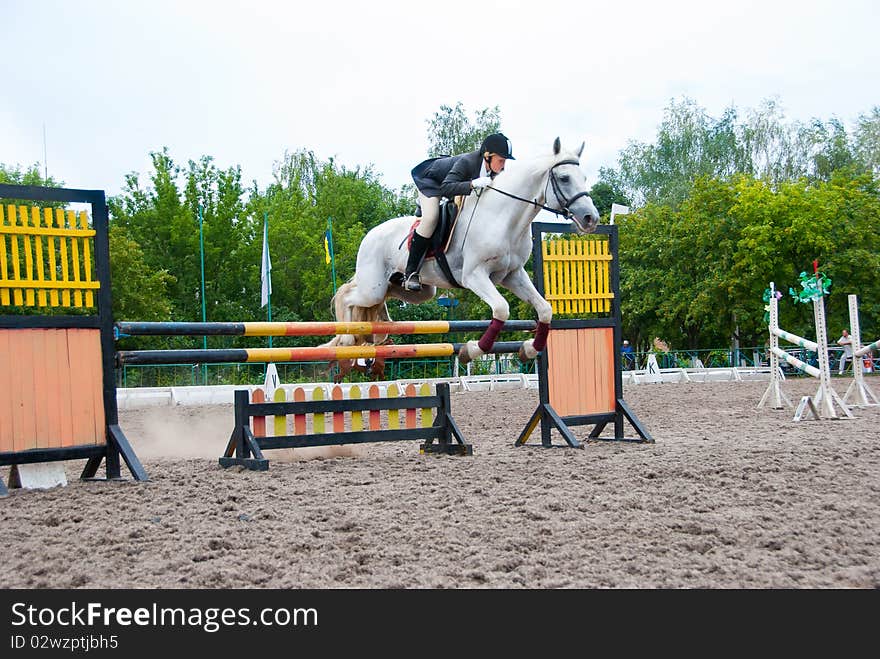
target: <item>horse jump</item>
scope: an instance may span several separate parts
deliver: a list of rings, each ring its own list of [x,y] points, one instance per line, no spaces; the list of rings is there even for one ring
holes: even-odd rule
[[[778,299],[774,283],[770,282],[769,320],[770,348],[770,384],[758,404],[758,410],[769,402],[772,409],[783,409],[783,402],[789,406],[794,407],[779,386],[782,378],[779,363],[780,359],[819,380],[819,387],[814,398],[804,396],[797,408],[793,420],[800,421],[808,408],[816,418],[839,418],[835,406],[837,406],[845,417],[854,418],[845,402],[839,397],[831,384],[824,305],[824,298],[821,294],[813,298],[814,319],[818,341],[812,341],[780,329],[778,322]],[[816,352],[820,368],[813,367],[778,347],[780,338],[795,345]]]
[[[425,383],[418,390],[410,383],[402,393],[397,385],[390,385],[385,396],[381,396],[377,385],[371,385],[362,399],[361,388],[353,385],[349,390],[349,398],[345,400],[342,388],[337,385],[332,390],[330,400],[323,400],[324,393],[319,387],[312,390],[312,400],[307,401],[304,388],[293,388],[291,401],[287,401],[284,389],[276,390],[272,402],[265,402],[262,389],[254,390],[253,402],[248,401],[248,391],[235,391],[235,424],[224,454],[218,461],[222,467],[239,466],[263,472],[270,466],[262,451],[273,449],[297,448],[407,440],[424,440],[419,453],[436,453],[460,455],[473,455],[472,445],[466,443],[451,414],[449,384],[437,383],[435,396],[431,394],[431,385]],[[326,428],[326,412],[331,414],[332,431]],[[267,419],[270,415],[273,420],[271,434],[267,427]],[[386,416],[384,429],[381,420]]]
[[[540,425],[541,445],[551,447],[554,428],[570,447],[582,447],[569,426],[593,425],[589,439],[619,441],[654,442],[650,435],[623,400],[620,355],[619,267],[617,260],[617,226],[598,226],[596,237],[543,239],[544,234],[557,235],[576,232],[577,228],[558,223],[533,223],[532,229],[535,288],[545,295],[552,311],[561,315],[592,314],[592,319],[564,318],[556,321],[545,352],[538,357],[539,405],[514,444],[521,447]],[[425,333],[474,332],[487,330],[491,321],[344,321],[325,323],[116,323],[118,335],[179,335],[314,336],[331,333],[368,336]],[[464,343],[371,345],[361,342],[341,346],[332,342],[313,347],[254,349],[117,352],[118,364],[172,363],[322,361],[364,358],[396,358],[459,355]],[[489,353],[520,353],[524,341],[494,341]],[[539,328],[535,321],[515,320],[505,322],[502,330],[536,332]],[[254,449],[235,441],[236,457],[248,460]],[[637,438],[624,437],[624,421],[636,430]],[[614,437],[600,436],[609,422],[614,424]],[[277,415],[269,407],[261,407],[256,415]],[[357,410],[358,401],[349,401],[347,411]],[[291,412],[289,406],[276,413],[280,418]],[[315,440],[326,443],[326,437]]]
[[[869,354],[872,350],[880,349],[880,340],[863,346],[861,342],[857,295],[849,294],[848,299],[852,352],[853,380],[842,399],[847,403],[852,395],[857,402],[848,403],[855,407],[880,406],[880,400],[865,382],[862,366],[862,358]]]
[[[28,314],[0,316],[0,460],[0,465],[13,465],[9,480],[21,482],[22,465],[88,458],[80,478],[94,478],[102,462],[106,460],[106,479],[120,479],[120,456],[136,480],[149,479],[118,423],[116,392],[113,365],[113,333],[111,309],[108,218],[104,192],[0,184],[0,199],[90,204],[92,227],[85,212],[12,205],[0,206],[0,306],[24,306],[43,310],[67,308],[91,312],[87,315]],[[6,494],[6,487],[0,480],[0,495]]]

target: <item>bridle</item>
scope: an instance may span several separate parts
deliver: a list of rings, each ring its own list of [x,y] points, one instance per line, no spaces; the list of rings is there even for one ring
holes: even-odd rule
[[[582,197],[589,197],[589,193],[585,191],[579,192],[569,199],[566,198],[556,177],[554,170],[557,167],[564,165],[579,165],[579,161],[572,159],[568,159],[556,163],[550,168],[547,182],[545,186],[544,198],[546,201],[548,188],[552,186],[555,197],[561,204],[561,210],[550,207],[540,203],[536,200],[530,200],[513,194],[494,187],[490,185],[485,189],[489,189],[511,198],[530,204],[559,216],[561,216],[568,220],[572,219],[574,215],[570,207],[576,200]]]

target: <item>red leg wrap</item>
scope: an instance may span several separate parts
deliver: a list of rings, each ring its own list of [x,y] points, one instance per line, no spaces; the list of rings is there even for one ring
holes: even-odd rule
[[[533,343],[533,348],[539,352],[543,351],[546,346],[547,339],[550,329],[550,323],[538,322],[535,337]]]
[[[479,348],[485,353],[489,352],[494,344],[505,322],[494,318],[493,318],[488,328],[480,339],[478,343]]]

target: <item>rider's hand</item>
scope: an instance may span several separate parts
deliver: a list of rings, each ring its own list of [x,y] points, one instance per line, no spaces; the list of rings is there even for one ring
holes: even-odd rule
[[[471,181],[471,189],[477,189],[484,188],[488,186],[492,183],[492,178],[487,176],[475,179]]]

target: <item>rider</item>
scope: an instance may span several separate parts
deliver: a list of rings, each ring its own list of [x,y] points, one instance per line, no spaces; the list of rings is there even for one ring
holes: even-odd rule
[[[421,290],[419,270],[439,218],[440,197],[450,199],[456,196],[468,195],[474,190],[488,186],[494,177],[504,169],[506,160],[514,160],[509,139],[501,133],[493,133],[486,137],[478,150],[455,156],[443,156],[423,161],[412,170],[413,179],[418,190],[419,203],[421,210],[421,220],[414,233],[405,273],[404,287],[412,292]]]

